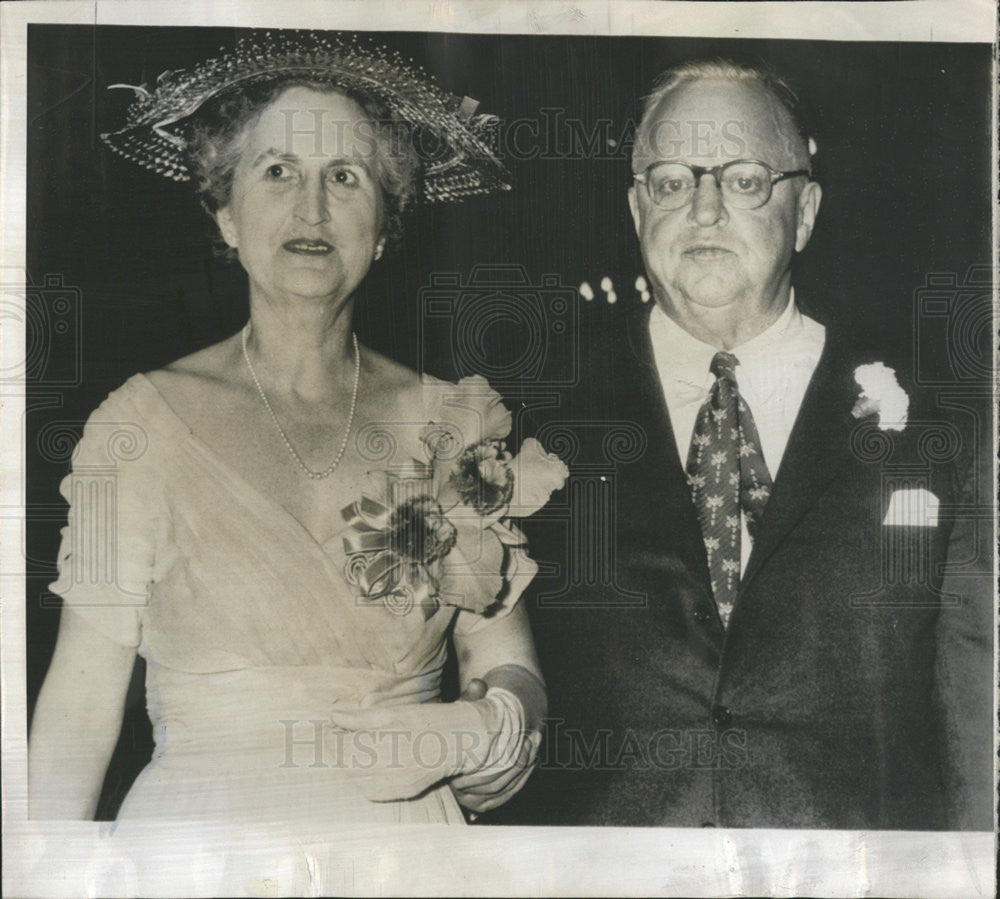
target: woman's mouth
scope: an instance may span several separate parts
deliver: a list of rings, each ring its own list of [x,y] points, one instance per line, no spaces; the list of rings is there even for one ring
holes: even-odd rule
[[[283,247],[286,251],[294,253],[314,256],[327,254],[333,251],[333,247],[324,241],[320,240],[296,239],[284,243]]]

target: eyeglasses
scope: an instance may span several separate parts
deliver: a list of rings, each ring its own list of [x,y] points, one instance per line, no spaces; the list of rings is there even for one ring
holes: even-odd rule
[[[712,175],[721,190],[723,203],[730,208],[753,209],[763,206],[770,199],[774,184],[785,179],[809,174],[809,170],[778,171],[757,160],[734,160],[714,167],[704,167],[675,162],[656,162],[647,167],[645,171],[634,175],[636,181],[645,184],[651,201],[658,207],[671,210],[683,208],[691,202],[696,188],[703,175]]]

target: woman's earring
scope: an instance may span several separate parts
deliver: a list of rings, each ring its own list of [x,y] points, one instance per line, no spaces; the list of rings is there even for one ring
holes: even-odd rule
[[[385,244],[384,240],[380,240],[377,244],[375,249],[374,258],[376,261],[380,259],[383,253]]]

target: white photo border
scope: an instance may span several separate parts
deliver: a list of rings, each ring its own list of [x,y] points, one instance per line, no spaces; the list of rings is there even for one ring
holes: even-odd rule
[[[283,884],[303,858],[325,856],[327,881],[315,888],[342,895],[746,895],[806,895],[965,896],[994,894],[995,834],[653,829],[396,827],[389,829],[349,827],[325,848],[288,845],[279,830],[233,835],[204,831],[205,847],[224,841],[232,858],[276,858],[272,881],[239,882],[231,869],[221,869],[209,848],[199,859],[177,854],[195,835],[163,826],[136,827],[109,849],[112,824],[26,821],[25,599],[22,577],[2,577],[2,712],[4,892],[18,896],[83,895],[135,895],[141,887],[140,866],[153,862],[164,873],[157,894],[226,894],[238,883],[247,894],[284,895]],[[771,3],[658,2],[654,0],[553,2],[430,3],[409,1],[273,3],[60,2],[2,4],[2,101],[0,105],[2,168],[2,269],[6,286],[25,270],[26,26],[30,23],[176,25],[493,33],[755,37],[857,41],[888,40],[995,43],[995,5],[987,0],[905,0],[877,3],[829,2]],[[24,544],[23,432],[25,393],[16,376],[24,348],[24,322],[7,305],[17,299],[6,293],[0,332],[1,473],[0,559],[20,558]],[[996,72],[993,68],[993,133],[996,137]],[[998,195],[994,154],[992,197]]]

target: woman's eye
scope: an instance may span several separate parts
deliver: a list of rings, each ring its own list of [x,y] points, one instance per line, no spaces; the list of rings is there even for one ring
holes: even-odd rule
[[[338,168],[331,171],[329,178],[332,183],[338,186],[351,187],[357,186],[360,182],[358,175],[352,170],[344,168]]]
[[[274,163],[268,166],[265,171],[265,179],[273,181],[284,180],[290,176],[290,170],[283,164]]]

